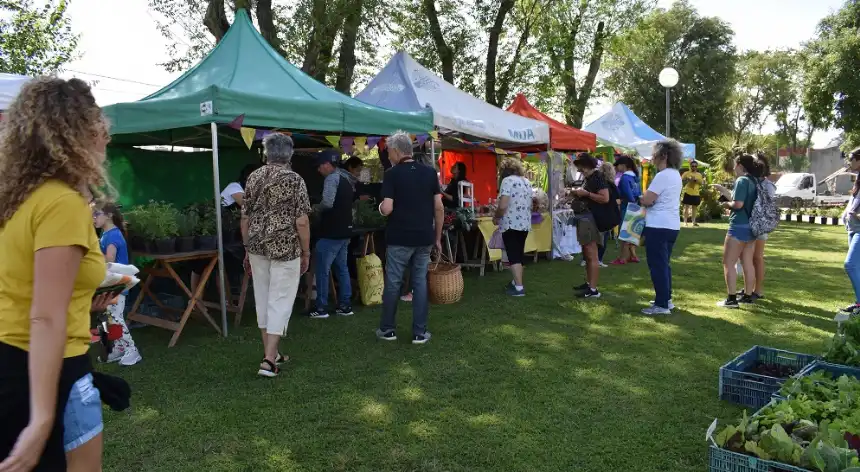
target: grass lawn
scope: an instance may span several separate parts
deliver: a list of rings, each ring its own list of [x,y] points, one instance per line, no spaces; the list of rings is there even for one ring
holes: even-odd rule
[[[153,327],[133,332],[146,360],[132,368],[104,367],[126,378],[135,390],[131,412],[105,412],[105,471],[579,471],[707,471],[707,449],[703,434],[712,419],[733,420],[742,409],[718,400],[718,368],[754,344],[818,354],[832,331],[834,310],[852,300],[850,285],[841,266],[847,246],[844,228],[783,223],[768,243],[766,299],[753,307],[727,312],[714,306],[725,293],[720,259],[725,225],[710,225],[682,230],[673,258],[675,315],[655,320],[637,314],[654,297],[645,263],[601,270],[602,300],[576,301],[570,288],[583,282],[584,270],[576,263],[543,261],[526,269],[527,298],[513,299],[501,295],[509,274],[465,272],[466,296],[456,306],[431,306],[432,341],[426,346],[376,341],[374,334],[380,308],[359,308],[355,317],[314,320],[294,315],[282,349],[293,357],[278,379],[263,379],[255,376],[262,349],[253,314],[245,315],[245,327],[223,340],[200,322],[191,323],[175,348],[166,349],[170,333]],[[399,320],[403,336],[412,322],[408,305],[402,303]],[[612,260],[617,252],[611,247],[605,259]]]

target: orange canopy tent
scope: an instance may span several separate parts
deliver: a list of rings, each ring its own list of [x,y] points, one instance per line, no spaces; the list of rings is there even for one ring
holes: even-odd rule
[[[529,118],[547,123],[550,127],[550,136],[551,148],[555,150],[566,151],[592,151],[596,149],[597,145],[597,138],[595,134],[572,127],[553,119],[540,111],[530,104],[524,95],[520,93],[515,98],[513,102],[507,109],[507,111]]]

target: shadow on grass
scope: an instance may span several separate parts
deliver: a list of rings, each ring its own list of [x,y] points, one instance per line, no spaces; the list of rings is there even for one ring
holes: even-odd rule
[[[261,349],[252,314],[245,317],[246,326],[224,341],[199,323],[190,324],[176,348],[166,349],[167,332],[151,328],[133,331],[146,361],[132,368],[104,367],[127,378],[136,390],[130,414],[106,413],[106,470],[186,471],[513,471],[704,470],[707,454],[702,431],[713,418],[733,419],[741,409],[718,400],[718,367],[756,343],[817,354],[833,326],[823,297],[838,298],[847,285],[839,269],[839,234],[811,235],[786,226],[769,243],[769,249],[792,263],[783,267],[769,258],[768,300],[744,310],[722,311],[713,306],[724,290],[720,261],[723,230],[715,225],[682,232],[673,260],[675,301],[680,308],[674,315],[654,320],[637,314],[653,296],[646,264],[610,268],[601,272],[602,300],[575,300],[571,287],[581,282],[584,270],[576,263],[544,262],[526,267],[527,298],[509,300],[500,292],[509,274],[465,275],[466,297],[457,305],[432,307],[430,326],[435,336],[428,346],[378,342],[373,336],[380,309],[366,307],[350,318],[315,320],[295,316],[282,348],[294,358],[279,379],[259,379],[255,375]],[[795,249],[788,239],[796,234],[815,249]],[[410,322],[409,306],[402,303],[399,321],[404,330]],[[815,270],[814,288],[802,271]],[[816,249],[829,240],[834,250]]]

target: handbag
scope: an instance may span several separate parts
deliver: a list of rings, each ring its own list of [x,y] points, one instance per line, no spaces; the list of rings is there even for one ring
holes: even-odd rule
[[[502,250],[505,248],[501,230],[497,228],[492,235],[488,244],[489,249],[498,249]]]

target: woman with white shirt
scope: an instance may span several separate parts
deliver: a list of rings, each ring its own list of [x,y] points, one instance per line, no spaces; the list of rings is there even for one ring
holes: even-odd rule
[[[525,295],[523,276],[523,265],[525,243],[531,227],[532,188],[530,183],[524,176],[524,167],[519,159],[507,158],[502,161],[500,168],[501,185],[499,192],[499,199],[494,221],[502,232],[502,236],[513,280],[506,288],[507,295],[515,297],[521,297]]]
[[[221,193],[221,199],[222,207],[228,208],[235,204],[241,208],[244,202],[244,190],[248,177],[260,166],[252,165],[247,165],[242,170],[238,181],[229,183]]]
[[[655,291],[655,299],[651,306],[642,310],[643,314],[651,316],[671,314],[672,304],[672,288],[670,258],[680,230],[680,197],[683,184],[679,171],[683,156],[682,148],[677,141],[670,139],[656,143],[653,152],[652,162],[658,171],[645,193],[640,199],[640,203],[646,207],[646,225],[643,235],[645,239],[647,261]]]

